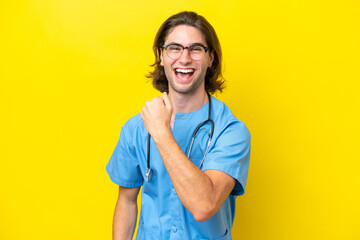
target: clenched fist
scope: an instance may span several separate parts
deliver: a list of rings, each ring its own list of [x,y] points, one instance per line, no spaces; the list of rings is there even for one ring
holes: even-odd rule
[[[146,102],[142,109],[141,113],[141,117],[145,126],[147,130],[154,139],[158,136],[169,131],[170,131],[170,123],[173,110],[172,105],[168,96],[165,91],[162,96],[156,97],[152,100]]]

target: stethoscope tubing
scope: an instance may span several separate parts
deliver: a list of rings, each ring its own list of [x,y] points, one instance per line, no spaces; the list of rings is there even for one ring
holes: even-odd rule
[[[205,157],[209,148],[212,137],[213,136],[215,123],[214,122],[211,118],[211,97],[209,93],[207,93],[208,95],[209,102],[208,119],[198,125],[196,129],[195,129],[193,133],[192,138],[187,156],[190,160],[190,155],[195,137],[198,132],[201,128],[203,126],[210,121],[211,125],[211,129],[205,152],[202,159],[200,164],[199,166],[200,170],[202,166],[205,159]],[[152,170],[150,167],[150,140],[151,136],[148,132],[147,143],[147,171],[146,176],[147,182],[150,182],[152,177]]]

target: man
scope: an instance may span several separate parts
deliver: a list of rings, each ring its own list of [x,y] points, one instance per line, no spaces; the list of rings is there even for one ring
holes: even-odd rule
[[[235,197],[244,193],[248,172],[250,149],[250,135],[245,125],[234,116],[226,105],[208,94],[222,89],[221,70],[221,48],[214,29],[203,17],[193,12],[182,12],[167,19],[159,29],[154,42],[154,51],[156,59],[154,72],[150,76],[153,80],[153,85],[164,94],[146,103],[140,114],[133,117],[123,126],[119,141],[107,166],[107,171],[112,181],[119,185],[119,195],[115,210],[113,226],[113,239],[131,239],[135,229],[137,214],[137,196],[142,185],[140,220],[136,239],[182,239],[231,239],[231,230],[235,213]]]

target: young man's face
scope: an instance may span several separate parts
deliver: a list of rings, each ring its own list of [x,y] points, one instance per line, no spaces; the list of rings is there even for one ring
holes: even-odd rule
[[[205,91],[205,76],[208,67],[211,67],[213,61],[214,53],[204,52],[198,60],[194,60],[190,55],[188,49],[184,49],[182,55],[177,59],[170,58],[166,53],[164,49],[161,49],[161,59],[160,63],[164,68],[167,79],[169,83],[169,93],[174,92],[184,94],[193,93],[197,90],[202,89]],[[201,31],[194,27],[185,25],[180,25],[175,27],[170,31],[165,40],[165,45],[172,43],[178,43],[185,47],[187,47],[195,43],[199,43],[206,47],[208,47]]]

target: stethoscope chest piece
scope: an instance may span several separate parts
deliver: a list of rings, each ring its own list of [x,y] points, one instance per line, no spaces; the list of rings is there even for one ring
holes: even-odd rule
[[[150,169],[147,170],[146,177],[147,182],[150,182],[152,178],[152,173],[153,175],[152,169],[148,168]]]

